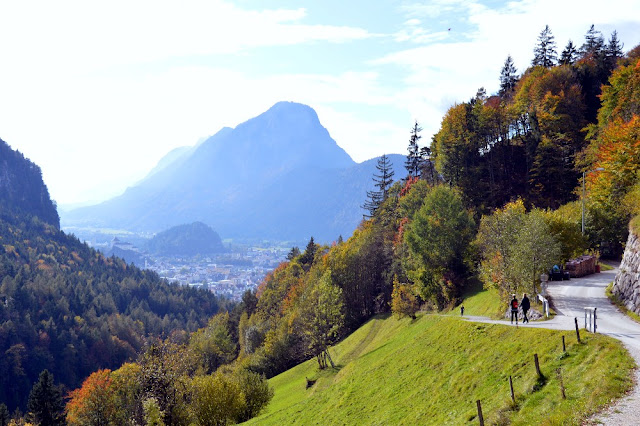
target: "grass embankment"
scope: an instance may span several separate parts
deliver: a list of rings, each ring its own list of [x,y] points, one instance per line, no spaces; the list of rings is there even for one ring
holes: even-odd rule
[[[311,360],[269,380],[276,392],[265,414],[250,421],[258,424],[477,424],[476,399],[481,401],[486,424],[580,424],[582,420],[631,387],[630,372],[634,364],[619,342],[605,336],[582,333],[582,343],[576,343],[575,333],[474,323],[446,316],[420,316],[417,320],[386,318],[374,318],[330,351],[338,368],[318,372],[316,360]],[[534,353],[538,353],[541,370],[547,379],[538,381],[534,365]],[[561,368],[567,398],[562,400],[556,368]],[[508,378],[512,375],[517,403],[515,407],[511,403]],[[562,354],[561,334],[566,335],[567,353]],[[311,388],[305,390],[306,378],[318,380]]]
[[[506,304],[504,308],[500,302],[498,292],[495,290],[484,290],[481,282],[476,282],[465,294],[462,303],[465,309],[464,314],[472,316],[485,316],[494,319],[501,319],[506,309]],[[449,315],[460,315],[460,305],[449,312]]]

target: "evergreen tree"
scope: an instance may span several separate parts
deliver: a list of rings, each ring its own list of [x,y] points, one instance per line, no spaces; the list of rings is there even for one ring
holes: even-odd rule
[[[434,161],[432,161],[432,152],[430,147],[425,146],[420,149],[421,165],[421,169],[420,174],[422,178],[428,182],[432,186],[436,184],[438,180],[437,177],[438,176],[435,167]]]
[[[375,185],[379,190],[382,194],[382,201],[387,200],[388,192],[393,182],[394,170],[393,172],[392,166],[393,166],[386,154],[384,154],[378,158],[376,168],[380,174],[374,174],[374,179]]]
[[[300,263],[304,265],[310,265],[313,263],[318,246],[319,245],[315,244],[313,236],[312,236],[309,241],[306,247],[305,251],[302,255],[300,259]]]
[[[387,198],[389,189],[393,182],[394,171],[392,169],[392,165],[386,154],[385,154],[377,159],[376,169],[378,170],[378,174],[374,174],[373,180],[378,190],[371,191],[367,191],[367,199],[362,207],[370,213],[364,217],[367,218],[372,218],[378,208]]]
[[[368,214],[362,215],[367,219],[372,218],[376,211],[383,201],[382,194],[380,191],[367,191],[367,199],[361,208],[368,211]]]
[[[500,74],[500,86],[499,95],[504,98],[512,93],[518,80],[517,76],[516,74],[517,70],[513,62],[511,55],[508,55]]]
[[[595,30],[593,23],[585,36],[585,41],[579,50],[583,57],[592,56],[597,59],[602,53],[605,47],[604,45],[605,43],[604,38],[600,31]]]
[[[418,141],[422,138],[421,137],[418,132],[422,131],[416,120],[414,126],[412,127],[408,150],[407,158],[405,162],[405,167],[408,172],[408,177],[419,177],[420,173],[420,165],[421,161],[420,154],[420,150],[418,145]]]
[[[576,60],[578,56],[578,51],[575,46],[570,39],[563,51],[562,51],[559,63],[563,65],[573,65]]]
[[[540,34],[538,38],[538,43],[534,50],[534,58],[532,62],[532,66],[542,66],[548,68],[554,65],[557,60],[556,44],[554,38],[548,25],[546,25],[544,30]]]
[[[610,69],[614,69],[618,59],[622,57],[624,52],[622,51],[624,45],[620,42],[617,35],[617,31],[614,30],[606,48],[606,55],[609,63]]]
[[[293,247],[287,255],[286,258],[288,261],[292,261],[293,260],[301,254],[300,249],[296,246],[294,247]]]
[[[65,425],[64,409],[64,405],[60,389],[54,385],[53,376],[46,369],[41,372],[38,382],[35,383],[29,395],[28,404],[28,410],[30,419],[35,423],[41,425]]]

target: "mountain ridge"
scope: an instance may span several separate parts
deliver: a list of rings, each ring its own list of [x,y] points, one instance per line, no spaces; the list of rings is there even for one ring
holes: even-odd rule
[[[361,206],[368,190],[373,189],[372,177],[375,172],[375,158],[358,164],[332,139],[327,129],[322,126],[316,112],[309,106],[291,102],[278,102],[263,113],[232,128],[224,128],[200,144],[166,156],[142,181],[126,190],[122,195],[97,205],[74,210],[63,214],[63,226],[96,226],[150,232],[159,232],[177,225],[199,221],[215,229],[225,238],[264,238],[284,240],[305,240],[312,235],[320,241],[331,241],[351,234],[362,218]],[[400,176],[404,161],[392,155],[396,176]]]

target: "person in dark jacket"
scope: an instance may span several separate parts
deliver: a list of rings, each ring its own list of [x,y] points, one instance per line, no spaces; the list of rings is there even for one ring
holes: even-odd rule
[[[530,302],[526,294],[523,294],[523,297],[521,301],[521,305],[523,312],[523,323],[528,323],[529,321],[528,316],[527,318],[527,313],[530,308]]]
[[[514,317],[515,317],[516,325],[518,324],[518,316],[517,318],[518,310],[518,302],[514,293],[513,297],[510,303],[511,313],[511,323],[513,324]]]

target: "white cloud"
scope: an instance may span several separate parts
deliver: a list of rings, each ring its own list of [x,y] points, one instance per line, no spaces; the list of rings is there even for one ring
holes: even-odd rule
[[[457,10],[463,9],[467,9],[472,6],[477,6],[478,2],[471,0],[429,0],[431,1],[420,3],[408,3],[402,6],[402,10],[410,16],[413,17],[421,17],[433,19],[438,18],[451,13]]]
[[[0,54],[12,64],[23,68],[36,67],[61,68],[68,71],[93,70],[116,65],[157,61],[170,58],[238,52],[250,48],[299,44],[316,41],[343,42],[373,36],[363,29],[355,27],[323,25],[308,25],[300,22],[307,16],[304,9],[283,9],[254,11],[240,9],[230,2],[218,0],[202,0],[183,2],[157,1],[115,1],[100,3],[81,1],[3,2],[0,6],[0,39],[12,42],[0,45]]]

